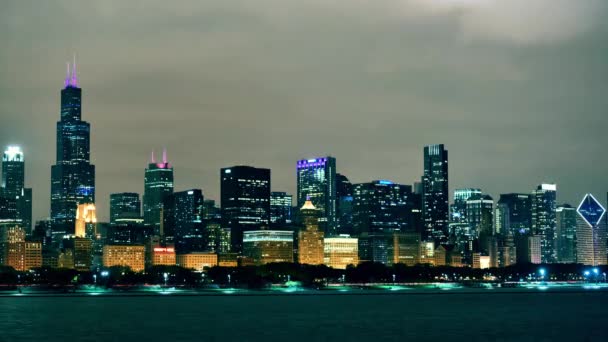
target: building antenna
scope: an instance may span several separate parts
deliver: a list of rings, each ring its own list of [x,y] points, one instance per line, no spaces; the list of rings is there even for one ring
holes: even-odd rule
[[[166,164],[167,162],[167,153],[166,148],[163,148],[163,163]]]
[[[155,163],[154,149],[153,151],[152,149],[151,154],[151,163]]]

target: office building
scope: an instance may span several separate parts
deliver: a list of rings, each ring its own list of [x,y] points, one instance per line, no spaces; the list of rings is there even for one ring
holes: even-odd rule
[[[398,184],[392,182],[387,180],[378,180],[368,183],[355,184],[353,187],[353,224],[356,234],[367,233],[373,234],[378,233],[392,233],[398,231],[413,231],[412,222],[410,214],[412,210],[413,204],[410,197],[411,193],[411,186]]]
[[[268,229],[270,221],[270,205],[271,173],[270,169],[257,168],[249,166],[236,166],[228,168],[221,168],[221,212],[222,228],[230,228],[232,252],[241,252],[243,243],[243,232],[247,230],[252,231]]]
[[[488,195],[476,194],[466,200],[466,221],[477,235],[478,237],[483,235],[488,236],[492,236],[494,232],[493,226],[494,222],[494,200]]]
[[[296,165],[297,181],[297,206],[302,208],[307,198],[310,198],[315,207],[319,210],[319,226],[326,236],[336,235],[337,225],[337,200],[336,177],[336,159],[331,156],[303,160],[299,160]]]
[[[271,192],[270,201],[270,221],[273,226],[283,226],[292,222],[292,196],[284,192]]]
[[[304,224],[304,228],[298,232],[298,262],[302,264],[319,265],[324,263],[324,233],[319,229],[318,222],[318,211],[311,201],[307,200],[300,210],[300,216],[302,219]]]
[[[251,258],[255,264],[260,265],[270,263],[293,262],[293,231],[262,230],[257,231],[245,231],[243,234],[243,256]]]
[[[202,190],[198,189],[192,189],[167,195],[164,200],[163,209],[164,232],[166,236],[172,236],[177,253],[184,253],[207,250],[207,241],[205,231],[205,226],[203,221],[204,209],[204,199]]]
[[[177,261],[176,252],[174,247],[164,247],[157,245],[152,248],[151,253],[151,266],[159,266],[161,265],[168,266],[176,265]]]
[[[91,203],[84,203],[78,205],[76,213],[75,231],[74,235],[77,237],[86,238],[92,239],[96,237],[96,228],[97,222],[96,209],[95,204]]]
[[[551,263],[556,262],[556,252],[555,248],[556,234],[556,184],[541,184],[532,193],[532,234],[541,236],[541,261],[544,263]]]
[[[606,221],[604,217],[606,210],[591,194],[586,194],[577,209],[577,225],[576,232],[577,254],[577,262],[581,264],[592,266],[607,265],[607,236],[608,232],[606,226]]]
[[[451,222],[456,223],[461,223],[466,222],[466,201],[470,198],[475,195],[482,195],[481,189],[473,188],[466,188],[462,189],[458,189],[454,190],[454,197],[450,212],[450,218]]]
[[[206,252],[196,252],[192,253],[182,254],[177,255],[177,262],[178,266],[189,269],[194,269],[195,271],[202,272],[205,268],[209,268],[213,267],[218,266],[218,254],[214,253]]]
[[[28,233],[32,228],[32,188],[24,188],[25,176],[25,164],[24,155],[20,147],[16,146],[8,146],[3,155],[2,162],[2,183],[0,189],[0,219],[14,219],[19,220],[21,224]]]
[[[156,162],[153,151],[150,162],[145,170],[143,205],[143,210],[144,224],[153,227],[154,235],[164,235],[164,232],[161,232],[161,214],[163,207],[163,202],[166,196],[173,193],[174,185],[174,173],[173,166],[167,160],[167,155],[166,150],[163,150],[162,162]]]
[[[328,266],[337,269],[346,269],[349,264],[355,266],[359,264],[358,239],[345,235],[341,235],[334,237],[326,237],[324,240],[324,263]]]
[[[140,198],[138,193],[124,192],[122,193],[115,193],[110,195],[110,223],[115,224],[121,220],[132,220],[141,218],[141,205]]]
[[[90,163],[90,124],[81,119],[82,89],[79,87],[75,62],[66,78],[64,87],[61,91],[61,115],[57,127],[56,164],[51,167],[51,218],[53,222],[53,230],[59,234],[74,234],[77,205],[83,203],[95,203],[95,166]]]
[[[89,271],[93,263],[93,240],[90,238],[81,237],[77,237],[73,239],[73,268],[79,271]]]
[[[400,263],[409,266],[413,266],[420,263],[420,254],[421,234],[418,232],[402,232],[393,234],[393,264],[397,264]]]
[[[363,233],[358,236],[358,253],[360,262],[372,262],[381,263],[387,265],[392,265],[394,258],[393,252],[394,242],[393,233],[389,232],[384,233],[380,232],[381,233]]]
[[[564,205],[558,206],[556,210],[556,248],[557,262],[562,263],[577,263],[577,241],[576,237],[577,223],[577,209],[565,203]]]
[[[353,225],[353,186],[347,177],[336,172],[336,195],[337,207],[336,211],[337,221],[337,234],[354,234]]]
[[[532,225],[532,213],[531,209],[532,201],[532,197],[530,194],[512,193],[501,194],[497,203],[495,221],[496,219],[496,232],[502,235],[507,235],[526,234],[530,232]]]
[[[124,267],[128,267],[135,272],[142,272],[145,268],[145,245],[105,245],[103,248],[103,266],[106,267],[120,266]]]
[[[432,239],[436,241],[444,241],[446,237],[448,229],[449,215],[448,161],[448,153],[443,144],[424,146],[424,171],[422,179],[423,189],[423,206],[424,234],[424,239]]]

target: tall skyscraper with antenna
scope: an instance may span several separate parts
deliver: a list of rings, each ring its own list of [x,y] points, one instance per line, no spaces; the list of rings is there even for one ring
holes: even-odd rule
[[[75,58],[71,70],[69,62],[64,87],[61,91],[61,108],[60,119],[57,123],[56,164],[51,167],[51,217],[53,224],[53,230],[58,233],[63,232],[70,234],[74,234],[76,213],[78,203],[95,203],[95,166],[90,163],[90,124],[81,118],[82,90],[79,86]]]
[[[161,212],[163,208],[163,202],[166,196],[173,193],[174,186],[173,167],[167,160],[167,154],[164,148],[161,162],[156,162],[154,152],[152,152],[150,162],[145,170],[143,205],[144,213],[144,224],[154,227],[154,235],[163,235],[160,230],[161,224]]]

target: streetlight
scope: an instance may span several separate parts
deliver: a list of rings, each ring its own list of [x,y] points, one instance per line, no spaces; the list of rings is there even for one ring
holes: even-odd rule
[[[97,274],[95,274],[93,275],[94,281],[95,287],[97,284]]]
[[[539,271],[540,276],[541,280],[543,280],[545,276],[546,272],[547,271],[543,268],[542,267]]]
[[[168,276],[169,276],[167,272],[165,272],[164,274],[163,272],[164,284],[166,286],[167,286]]]

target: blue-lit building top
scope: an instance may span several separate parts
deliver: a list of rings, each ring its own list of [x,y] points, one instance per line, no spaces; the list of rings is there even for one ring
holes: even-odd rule
[[[576,235],[577,255],[577,263],[594,266],[607,264],[607,245],[608,233],[606,220],[604,218],[606,210],[592,194],[586,194],[576,210],[578,214],[577,221]]]
[[[320,229],[324,231],[327,235],[335,235],[337,224],[337,200],[336,177],[336,159],[331,156],[300,160],[296,164],[297,181],[297,206],[302,208],[308,196],[320,213],[319,220]]]

